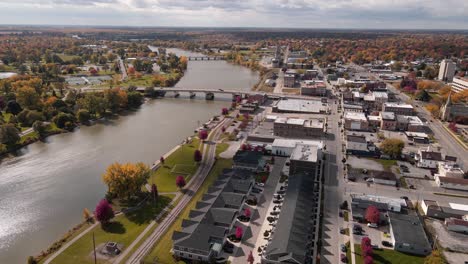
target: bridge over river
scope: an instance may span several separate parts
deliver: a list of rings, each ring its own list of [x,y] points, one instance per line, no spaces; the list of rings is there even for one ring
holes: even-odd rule
[[[162,96],[169,92],[173,93],[176,98],[182,93],[188,93],[191,98],[196,96],[197,93],[205,93],[205,98],[209,100],[213,100],[215,94],[231,94],[234,100],[237,96],[241,96],[243,98],[250,95],[265,95],[269,98],[274,99],[279,99],[283,98],[296,99],[319,100],[321,100],[313,97],[300,95],[271,93],[264,92],[258,91],[238,90],[212,89],[193,89],[181,88],[155,87],[154,90],[158,92],[162,93]],[[144,92],[146,88],[144,87],[138,87],[136,91]]]

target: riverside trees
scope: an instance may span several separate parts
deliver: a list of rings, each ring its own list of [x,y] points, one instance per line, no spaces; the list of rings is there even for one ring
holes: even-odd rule
[[[145,184],[149,177],[151,172],[150,168],[141,162],[136,164],[130,163],[121,164],[116,162],[108,167],[106,171],[102,176],[102,180],[108,187],[108,192],[111,197],[116,197],[122,199],[129,199],[133,196],[141,192],[141,186]]]

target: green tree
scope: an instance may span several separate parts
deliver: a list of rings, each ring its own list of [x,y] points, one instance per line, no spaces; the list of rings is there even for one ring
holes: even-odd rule
[[[77,117],[79,122],[83,124],[87,124],[89,121],[91,117],[89,111],[85,109],[80,109],[77,113]]]
[[[41,107],[41,101],[40,96],[33,87],[22,87],[18,89],[17,98],[18,103],[24,108],[33,109],[40,109]]]
[[[430,101],[431,97],[427,91],[425,90],[422,90],[418,91],[415,97],[415,99],[425,102],[426,102]]]
[[[60,128],[64,128],[71,129],[76,120],[75,121],[75,117],[71,114],[60,112],[55,118],[54,116],[53,122]]]
[[[100,116],[104,114],[107,106],[107,103],[105,99],[101,96],[95,93],[87,93],[84,97],[79,99],[77,103],[78,103],[79,108],[88,110],[89,113],[94,116],[96,115],[100,115]]]
[[[128,103],[128,107],[131,108],[135,108],[139,107],[143,103],[143,99],[144,99],[141,93],[137,92],[129,92],[128,94],[127,92]]]
[[[37,132],[40,138],[43,138],[45,136],[46,132],[46,128],[43,122],[41,121],[35,121],[32,126],[33,130]]]
[[[12,145],[16,144],[20,139],[19,132],[17,128],[12,124],[4,124],[0,126],[0,142],[1,144]]]
[[[399,139],[395,138],[387,138],[381,143],[380,148],[384,154],[388,155],[394,158],[399,157],[400,157],[403,149],[405,145],[403,141]]]

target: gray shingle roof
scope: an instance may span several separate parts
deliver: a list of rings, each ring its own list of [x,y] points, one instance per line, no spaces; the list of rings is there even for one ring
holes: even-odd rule
[[[406,243],[410,245],[417,245],[418,247],[431,249],[430,245],[423,227],[418,217],[417,216],[401,214],[389,212],[388,214],[393,231],[394,238],[396,243]]]

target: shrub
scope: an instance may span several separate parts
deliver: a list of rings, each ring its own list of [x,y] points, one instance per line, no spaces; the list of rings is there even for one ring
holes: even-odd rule
[[[176,177],[176,186],[179,188],[183,188],[186,184],[185,178],[182,176],[180,175]]]

